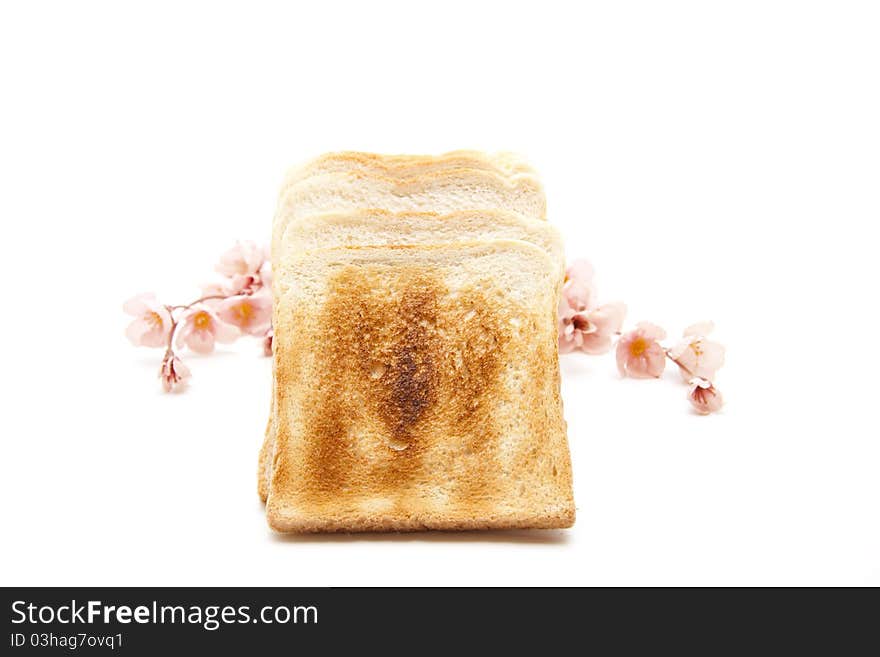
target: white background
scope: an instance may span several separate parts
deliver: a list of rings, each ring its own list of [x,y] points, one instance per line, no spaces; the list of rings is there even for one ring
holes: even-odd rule
[[[673,584],[880,584],[880,451],[878,425],[877,223],[880,218],[880,17],[875,2],[455,3],[434,4],[414,3],[4,3],[0,15],[0,218],[3,228],[2,362],[1,583],[9,585]],[[267,240],[278,186],[285,168],[323,151],[440,152],[460,147],[523,152],[544,177],[551,220],[563,230],[569,254],[590,257],[598,270],[601,297],[629,304],[628,326],[643,318],[664,325],[673,337],[694,320],[714,319],[729,355],[717,381],[728,402],[723,414],[704,418],[691,413],[676,372],[659,381],[620,381],[611,356],[563,358],[564,399],[574,464],[578,520],[572,531],[289,538],[269,532],[255,490],[256,459],[268,405],[270,365],[252,339],[207,358],[191,357],[192,385],[183,395],[163,395],[155,377],[161,352],[128,345],[121,303],[137,292],[154,290],[167,302],[187,302],[210,275],[217,256],[237,239]]]

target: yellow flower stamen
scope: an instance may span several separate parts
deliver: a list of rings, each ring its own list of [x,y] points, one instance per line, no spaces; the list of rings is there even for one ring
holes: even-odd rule
[[[194,325],[197,330],[205,330],[210,328],[211,322],[211,318],[208,312],[204,311],[200,311],[194,315],[193,320]]]
[[[249,301],[243,301],[236,306],[236,313],[243,324],[244,323],[248,323],[251,319],[253,315],[253,309]]]
[[[641,337],[636,337],[631,343],[629,348],[630,354],[634,357],[638,357],[644,354],[647,350],[649,345],[647,340]]]

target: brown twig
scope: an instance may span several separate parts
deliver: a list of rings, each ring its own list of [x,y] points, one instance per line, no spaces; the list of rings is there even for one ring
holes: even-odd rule
[[[669,354],[670,350],[664,347],[664,352],[666,356],[670,360],[683,370],[688,374],[689,378],[695,378],[696,375],[687,367],[678,360],[674,358]]]

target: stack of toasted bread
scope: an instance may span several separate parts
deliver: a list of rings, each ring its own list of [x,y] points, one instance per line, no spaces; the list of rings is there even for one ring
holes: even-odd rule
[[[270,416],[260,457],[258,485],[272,529],[297,532],[568,527],[574,520],[570,461],[559,391],[556,316],[565,262],[559,233],[545,220],[545,194],[533,170],[517,156],[461,151],[438,156],[386,156],[358,153],[329,153],[290,172],[284,182],[273,227],[271,248],[274,302],[273,391]]]

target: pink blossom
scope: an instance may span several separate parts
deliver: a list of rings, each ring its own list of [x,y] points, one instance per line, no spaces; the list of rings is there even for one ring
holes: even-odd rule
[[[229,295],[248,295],[253,294],[265,287],[271,289],[272,278],[271,267],[268,261],[263,263],[258,271],[254,273],[242,274],[237,274],[231,277],[228,285]]]
[[[714,323],[711,321],[703,321],[691,325],[684,329],[683,334],[685,336],[706,336],[714,330]]]
[[[270,326],[267,330],[264,336],[263,341],[263,350],[264,356],[268,357],[272,356],[274,333],[273,328]]]
[[[259,277],[262,284],[265,288],[272,289],[273,277],[271,264],[269,260],[266,260],[262,266],[259,271]]]
[[[559,353],[567,353],[578,350],[594,355],[606,353],[611,349],[613,336],[620,332],[626,312],[626,306],[621,303],[609,303],[590,310],[574,311],[563,298],[559,307]]]
[[[255,274],[250,275],[236,275],[230,279],[230,285],[231,295],[251,295],[258,291],[261,287],[259,276]]]
[[[126,302],[123,307],[124,312],[135,317],[126,330],[127,337],[135,346],[160,347],[166,346],[172,324],[172,319],[168,309],[157,300],[154,294],[146,293],[134,297]]]
[[[596,293],[593,281],[594,271],[592,266],[587,260],[579,259],[572,262],[566,269],[562,292],[562,298],[571,309],[579,311],[592,307]]]
[[[159,373],[159,377],[165,392],[178,391],[184,387],[191,376],[190,370],[178,357],[169,352],[163,360]]]
[[[723,404],[723,400],[721,394],[710,381],[699,377],[695,377],[690,380],[690,386],[688,398],[697,413],[704,415],[719,411]]]
[[[266,330],[271,322],[272,306],[272,299],[266,292],[247,296],[243,295],[231,297],[222,301],[217,308],[217,314],[221,320],[238,328],[244,333],[260,337]]]
[[[201,287],[203,297],[210,297],[219,296],[226,297],[234,294],[228,280],[205,283]],[[220,300],[218,299],[211,299],[204,302],[214,305]]]
[[[265,261],[265,250],[252,241],[243,241],[238,243],[221,256],[219,264],[214,268],[220,273],[231,278],[238,276],[253,276],[258,274]]]
[[[678,364],[680,373],[686,382],[696,377],[710,381],[714,380],[717,370],[723,365],[725,356],[725,348],[719,343],[712,341],[705,337],[715,328],[711,322],[704,322],[687,327],[684,332],[684,339],[669,350],[669,356]]]
[[[656,325],[646,322],[637,323],[636,329],[624,335],[618,342],[616,354],[618,368],[622,376],[629,376],[635,378],[659,378],[664,370],[666,356],[662,346],[658,342],[666,337],[665,331]]]
[[[216,342],[223,343],[233,342],[239,335],[238,329],[221,321],[213,310],[207,306],[196,306],[189,310],[183,319],[183,323],[177,331],[176,342],[178,349],[184,345],[198,353],[209,353],[213,351]]]

